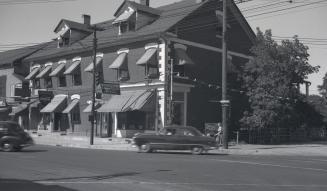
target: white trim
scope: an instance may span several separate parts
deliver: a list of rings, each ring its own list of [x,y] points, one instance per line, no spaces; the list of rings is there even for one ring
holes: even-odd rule
[[[79,101],[81,96],[79,94],[75,94],[71,96],[71,100],[78,99]]]
[[[158,49],[159,45],[156,43],[150,43],[145,45],[145,50],[147,50],[151,48],[155,48]]]
[[[52,66],[54,64],[51,62],[47,62],[44,66],[46,67],[47,66]]]
[[[66,59],[62,59],[58,61],[58,64],[66,64],[67,63]]]
[[[187,97],[188,92],[184,92],[184,106],[183,104],[184,108],[183,107],[184,111],[184,117],[183,120],[184,118],[183,125],[186,126],[187,124],[187,100],[188,102]]]
[[[78,57],[74,57],[72,60],[73,62],[77,61],[81,61],[82,58],[79,56]]]
[[[154,83],[150,83],[148,84],[144,83],[132,84],[120,85],[121,88],[127,88],[140,87],[155,86],[163,86],[164,84],[164,82],[156,82]]]
[[[103,59],[104,54],[100,52],[96,54],[96,57],[102,57]]]
[[[129,53],[129,49],[127,48],[121,48],[123,49],[119,49],[117,52],[117,54],[126,53],[128,54]]]
[[[172,37],[169,37],[170,40],[176,42],[183,44],[200,48],[213,51],[222,53],[222,49],[220,48],[215,47],[206,45],[204,44],[194,42],[185,40]],[[228,54],[232,56],[235,56],[251,60],[253,59],[253,56],[246,55],[242,53],[232,52],[234,51],[228,51]]]
[[[40,68],[41,66],[38,64],[34,65],[32,65],[30,69],[30,71],[31,71],[36,68]]]

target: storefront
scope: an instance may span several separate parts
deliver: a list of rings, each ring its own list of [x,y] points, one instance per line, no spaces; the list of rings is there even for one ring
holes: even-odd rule
[[[105,101],[105,102],[97,111],[100,116],[100,125],[108,129],[111,129],[111,135],[118,137],[132,137],[136,132],[153,131],[156,129],[155,124],[157,114],[156,105],[156,90],[135,90],[133,91],[122,91],[120,95],[111,95],[109,99]]]

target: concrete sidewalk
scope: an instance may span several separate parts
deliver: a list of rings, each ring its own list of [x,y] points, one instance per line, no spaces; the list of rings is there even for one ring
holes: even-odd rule
[[[318,142],[320,143],[304,144],[282,145],[263,145],[241,144],[231,144],[227,150],[223,149],[213,150],[209,153],[223,154],[242,155],[283,155],[306,156],[327,156],[327,142]],[[66,135],[54,134],[36,134],[30,133],[34,140],[36,144],[43,145],[61,146],[65,147],[88,148],[95,149],[114,150],[133,151],[137,151],[137,148],[133,147],[130,143],[131,139],[119,138],[102,138],[94,137],[94,144],[90,146],[90,138],[85,136]]]

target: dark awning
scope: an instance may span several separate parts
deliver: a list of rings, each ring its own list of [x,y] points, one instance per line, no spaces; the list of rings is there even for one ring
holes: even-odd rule
[[[93,70],[93,62],[92,62],[83,70],[86,72],[92,72]],[[96,59],[96,66],[100,65],[98,64],[104,59],[102,57],[98,56]]]
[[[123,112],[137,110],[142,110],[143,106],[153,97],[153,93],[152,91],[142,90],[138,90],[136,91],[123,91],[122,90],[121,95],[112,95],[110,99],[103,104],[98,110],[97,108],[97,112]]]
[[[75,60],[77,61],[74,61],[72,65],[66,69],[67,70],[63,73],[66,75],[71,75],[73,72],[74,74],[74,72],[79,66],[81,62],[80,60]]]
[[[65,63],[62,63],[58,65],[55,69],[55,70],[52,71],[49,75],[49,76],[54,77],[52,76],[57,76],[61,74],[62,74],[63,70],[64,72],[65,67]]]
[[[18,114],[28,108],[28,105],[26,104],[21,104],[17,106],[13,106],[12,109],[11,113],[9,115],[13,116]]]
[[[175,49],[176,63],[177,61],[176,65],[194,64],[194,63],[190,57],[189,57],[185,51],[186,50],[184,50],[180,48],[177,48]]]
[[[33,80],[39,71],[40,69],[40,67],[35,67],[37,68],[33,68],[32,71],[28,74],[29,75],[24,78],[27,80]]]
[[[62,113],[70,113],[71,111],[72,110],[78,105],[79,101],[79,99],[75,99],[71,101],[71,102]]]
[[[58,112],[62,111],[65,107],[64,107],[65,105],[67,96],[63,95],[56,95],[51,101],[51,102],[44,107],[40,112],[43,113],[47,113]]]
[[[149,48],[151,49],[147,49],[140,59],[135,63],[138,65],[145,65],[147,64],[154,65],[158,64],[155,62],[155,58],[157,51],[157,49],[155,48]]]
[[[48,77],[49,73],[51,72],[52,66],[50,65],[46,66],[36,77],[37,78],[43,78]]]
[[[117,57],[109,67],[111,69],[127,69],[127,53],[123,52],[124,53],[119,54]]]

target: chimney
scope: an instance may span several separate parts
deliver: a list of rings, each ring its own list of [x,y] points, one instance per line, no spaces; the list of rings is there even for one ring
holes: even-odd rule
[[[86,14],[83,14],[82,17],[84,21],[84,24],[87,25],[91,25],[91,16]]]
[[[140,4],[145,5],[149,7],[150,5],[150,0],[140,0]]]

